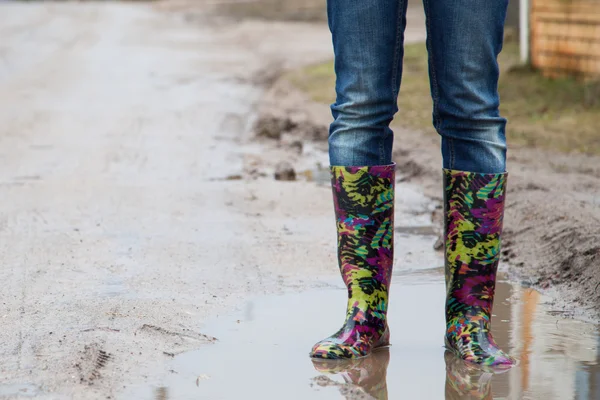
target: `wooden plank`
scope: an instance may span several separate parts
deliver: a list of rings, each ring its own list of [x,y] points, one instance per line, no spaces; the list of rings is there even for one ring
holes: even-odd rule
[[[562,0],[532,0],[532,10],[530,18],[531,26],[531,51],[532,65],[542,71],[545,76],[585,75],[590,76],[600,76],[600,0],[573,0],[567,3]]]
[[[536,58],[536,62],[533,66],[542,70],[555,71],[569,71],[575,73],[575,74],[580,73],[587,75],[596,75],[600,76],[600,60],[581,59],[573,57],[567,57],[542,53],[538,53]]]
[[[583,13],[585,12],[577,13],[572,13],[556,11],[541,11],[537,10],[531,13],[535,21],[544,22],[562,22],[577,23],[594,25],[600,23],[600,11],[596,10],[593,12]]]
[[[531,0],[531,4],[532,10],[529,15],[530,37],[530,61],[533,66],[539,65],[537,43],[538,43],[539,31],[540,24],[537,20],[537,12],[532,11],[541,0]]]
[[[595,1],[576,0],[567,2],[563,0],[536,0],[532,2],[532,12],[544,11],[564,13],[598,13],[600,10],[600,2],[593,0]]]
[[[547,5],[554,6],[578,7],[583,6],[598,6],[598,0],[571,0],[567,1],[563,0],[533,0],[532,5],[536,7]]]
[[[565,55],[584,56],[591,58],[596,58],[600,59],[600,41],[595,42],[591,42],[563,39],[555,39],[541,36],[541,37],[537,39],[538,43],[536,51],[545,53],[552,52],[560,53]]]
[[[598,14],[600,7],[597,2],[597,5],[583,6],[578,7],[570,6],[550,6],[545,4],[533,8],[531,12],[548,13],[556,13],[572,15]]]
[[[596,25],[584,25],[572,24],[566,21],[564,22],[541,22],[535,19],[534,23],[536,27],[537,34],[536,38],[545,36],[556,37],[563,37],[575,40],[583,40],[596,41],[600,42],[600,23]]]

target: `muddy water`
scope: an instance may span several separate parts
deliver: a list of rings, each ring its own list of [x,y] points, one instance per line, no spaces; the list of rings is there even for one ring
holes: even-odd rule
[[[469,369],[445,353],[442,347],[444,290],[441,275],[436,272],[396,275],[391,294],[390,322],[393,336],[391,348],[380,351],[371,358],[343,364],[313,364],[308,357],[308,351],[314,341],[336,330],[344,311],[344,290],[333,282],[330,289],[262,298],[249,302],[237,314],[217,319],[206,326],[205,332],[219,337],[219,344],[175,357],[169,367],[171,375],[157,387],[136,388],[138,398],[173,399],[400,399],[575,399],[595,400],[600,398],[600,336],[597,327],[578,321],[564,320],[551,315],[543,297],[538,292],[504,283],[499,283],[494,320],[494,329],[498,343],[521,360],[520,365],[506,373],[498,375]]]
[[[380,351],[370,358],[350,363],[313,364],[308,357],[308,351],[314,341],[336,330],[344,311],[344,289],[332,281],[330,288],[302,293],[258,298],[248,303],[236,314],[214,320],[206,326],[205,332],[219,337],[219,344],[175,357],[168,367],[172,374],[155,387],[136,387],[136,398],[175,399],[372,399],[464,399],[576,399],[595,400],[600,398],[600,335],[596,326],[577,321],[560,319],[552,315],[544,297],[537,292],[503,282],[499,284],[494,319],[494,329],[498,343],[522,360],[518,367],[499,375],[469,369],[445,353],[442,347],[444,290],[441,276],[435,269],[432,273],[403,274],[395,276],[391,295],[390,322],[393,336],[391,348]]]
[[[373,357],[349,363],[313,364],[307,354],[313,343],[338,329],[345,314],[345,291],[338,276],[323,277],[321,289],[277,296],[260,297],[248,302],[236,313],[214,319],[202,327],[202,331],[219,339],[217,344],[175,356],[165,367],[165,379],[129,389],[118,398],[171,399],[397,399],[559,399],[600,400],[600,331],[598,327],[578,321],[563,319],[551,309],[551,300],[532,290],[504,282],[498,284],[494,315],[494,333],[499,344],[521,360],[520,365],[505,373],[496,375],[471,369],[444,353],[442,337],[444,330],[444,290],[442,260],[439,253],[431,251],[437,235],[431,224],[431,211],[436,207],[419,193],[418,188],[405,185],[399,198],[396,219],[404,224],[396,228],[397,253],[389,313],[393,346],[377,353]]]

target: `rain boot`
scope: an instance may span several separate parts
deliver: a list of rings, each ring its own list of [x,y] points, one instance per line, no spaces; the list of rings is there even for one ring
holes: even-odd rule
[[[460,358],[471,363],[489,366],[508,367],[514,365],[516,361],[498,348],[491,334],[491,319],[495,288],[496,275],[500,257],[500,243],[502,228],[507,174],[485,174],[448,170],[444,170],[445,240],[445,263],[447,296],[446,301],[446,347]]]
[[[384,166],[354,167],[331,167],[334,203],[337,222],[338,260],[341,274],[348,291],[347,315],[344,326],[332,336],[316,344],[311,351],[311,357],[321,359],[348,359],[364,357],[370,354],[373,349],[389,345],[389,331],[386,318],[388,303],[388,291],[391,279],[393,259],[394,202],[395,164]]]

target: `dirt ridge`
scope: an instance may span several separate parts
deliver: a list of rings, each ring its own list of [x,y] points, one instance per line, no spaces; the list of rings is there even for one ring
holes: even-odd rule
[[[502,255],[504,267],[515,280],[551,295],[555,300],[553,306],[563,314],[593,321],[600,321],[600,157],[572,154],[568,155],[524,148],[511,148],[509,155],[509,183]],[[327,129],[331,117],[327,105],[314,102],[287,80],[284,75],[265,93],[255,131],[264,133],[264,125],[292,127],[284,133],[306,141],[314,141],[326,149]],[[428,196],[440,204],[442,200],[441,181],[441,157],[439,147],[439,137],[410,129],[394,124],[395,137],[394,158],[398,165],[400,188],[403,181],[420,184]],[[434,217],[441,231],[442,216],[439,211]]]

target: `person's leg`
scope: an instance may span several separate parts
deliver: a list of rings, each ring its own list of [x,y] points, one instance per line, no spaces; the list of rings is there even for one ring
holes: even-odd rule
[[[336,166],[360,166],[387,165],[391,163],[393,135],[389,125],[397,110],[397,98],[401,79],[403,50],[403,41],[406,18],[407,0],[379,0],[375,1],[337,0],[327,0],[329,25],[333,40],[335,59],[336,87],[336,101],[331,107],[334,120],[330,127],[329,140],[330,164]]]
[[[394,203],[395,166],[391,159],[393,135],[388,126],[397,110],[397,97],[400,83],[403,52],[403,35],[406,22],[406,0],[328,0],[329,22],[334,42],[337,100],[332,106],[334,121],[331,126],[329,141],[333,193],[337,226],[339,268],[348,291],[346,321],[337,333],[315,345],[310,354],[315,359],[359,358],[368,355],[374,348],[389,345],[389,332],[387,322],[388,292],[391,279],[393,255]]]
[[[444,172],[446,277],[447,298],[446,303],[446,346],[460,358],[478,364],[509,367],[516,361],[498,348],[491,334],[491,320],[497,269],[500,257],[500,247],[506,188],[506,161],[505,120],[499,114],[499,98],[497,89],[499,73],[497,57],[502,47],[504,23],[508,0],[485,1],[479,0],[424,0],[427,19],[431,90],[434,103],[433,117],[434,125],[441,136]]]
[[[504,173],[506,166],[506,147],[505,130],[506,120],[499,115],[499,97],[497,88],[499,73],[497,57],[502,48],[504,25],[508,0],[483,1],[479,0],[424,0],[427,22],[431,90],[434,104],[433,115],[434,126],[442,138],[443,167],[447,169],[485,173]]]

